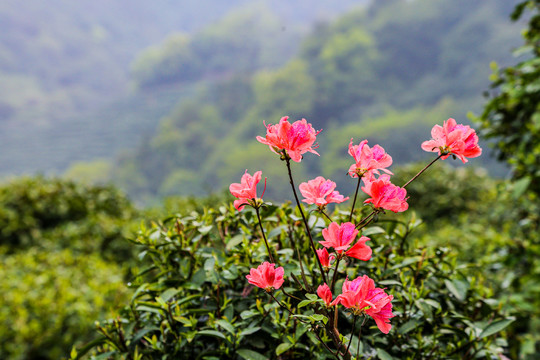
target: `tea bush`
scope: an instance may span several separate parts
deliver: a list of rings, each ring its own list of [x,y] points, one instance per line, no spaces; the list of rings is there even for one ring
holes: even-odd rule
[[[127,300],[127,292],[123,285],[123,272],[120,266],[114,263],[104,261],[99,254],[76,254],[68,249],[52,252],[32,248],[27,251],[0,255],[0,293],[2,297],[0,311],[0,359],[58,359],[66,355],[73,343],[80,343],[90,340],[95,319],[112,316],[110,311],[117,304]]]
[[[20,178],[0,186],[0,280],[0,359],[57,359],[68,354],[73,344],[87,341],[91,336],[95,320],[112,316],[110,310],[127,301],[127,291],[123,285],[123,279],[129,271],[128,266],[133,260],[133,248],[126,240],[137,214],[128,199],[113,187],[87,186],[59,179],[50,179],[39,176],[32,178]]]
[[[129,227],[125,224],[135,217],[136,213],[129,200],[116,189],[110,186],[88,186],[69,181],[39,176],[35,177],[20,178],[0,186],[0,246],[5,246],[11,251],[23,250],[30,246],[55,249],[70,248],[86,253],[99,252],[113,260],[128,260],[131,256],[131,249],[126,242],[116,240],[126,236],[129,232]]]

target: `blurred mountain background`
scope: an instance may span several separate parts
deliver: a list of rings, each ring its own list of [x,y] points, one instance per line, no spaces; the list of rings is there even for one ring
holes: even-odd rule
[[[172,195],[204,195],[218,191],[240,178],[246,167],[252,172],[263,168],[269,177],[269,192],[276,198],[286,174],[268,149],[254,140],[254,136],[265,132],[262,122],[275,123],[286,114],[293,120],[304,117],[323,132],[320,141],[321,162],[308,154],[305,166],[294,168],[300,179],[321,174],[339,182],[351,162],[346,153],[349,140],[368,138],[371,144],[380,143],[394,158],[396,165],[422,159],[419,143],[428,138],[431,126],[452,117],[463,123],[469,111],[480,112],[483,101],[482,92],[489,87],[490,61],[504,66],[514,61],[510,52],[520,44],[520,25],[507,20],[516,1],[423,0],[361,1],[303,1],[288,2],[235,0],[171,1],[78,1],[52,0],[47,2],[6,0],[0,6],[0,178],[39,173],[60,175],[93,183],[113,182],[141,204]],[[472,162],[500,175],[505,169],[484,158]]]

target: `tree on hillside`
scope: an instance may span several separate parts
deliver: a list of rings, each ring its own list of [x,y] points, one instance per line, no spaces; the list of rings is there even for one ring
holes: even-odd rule
[[[477,119],[481,121],[485,137],[496,139],[496,152],[499,159],[512,164],[514,179],[522,179],[521,185],[540,195],[540,129],[540,0],[528,0],[520,3],[515,9],[511,16],[514,22],[523,17],[526,9],[530,9],[532,14],[529,19],[528,27],[523,33],[525,44],[517,50],[518,54],[527,54],[526,59],[513,66],[502,69],[496,69],[493,75],[494,81],[492,85],[495,94],[488,102],[482,115]]]

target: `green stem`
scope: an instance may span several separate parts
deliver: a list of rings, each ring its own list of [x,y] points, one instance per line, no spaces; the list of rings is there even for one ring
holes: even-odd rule
[[[290,183],[292,187],[294,196],[305,226],[307,234],[309,238],[311,247],[315,256],[324,282],[327,282],[325,274],[322,265],[318,256],[316,250],[309,226],[301,205],[295,188],[294,181],[292,175],[290,163],[290,158],[285,159],[287,167]]]
[[[346,352],[347,353],[349,352],[350,344],[351,346],[354,331],[356,323],[357,317],[355,314],[353,321],[353,323],[351,331],[349,343],[347,347]]]
[[[358,181],[357,185],[353,202],[349,218],[349,222],[353,221],[352,220],[353,215],[358,193],[362,177],[360,176],[358,176]]]
[[[441,153],[441,154],[427,165],[421,170],[412,178],[405,184],[401,187],[404,188],[417,178],[426,170],[438,160],[443,156],[448,154]]]
[[[261,219],[259,209],[258,207],[255,207],[256,212],[259,223],[259,224],[264,241],[269,255],[270,259],[272,263],[276,264],[274,259],[270,248],[268,242],[263,228]]]
[[[332,219],[323,211],[325,210],[320,210],[320,213],[326,217],[331,223],[332,221]]]
[[[334,293],[335,284],[337,280],[338,268],[341,257],[340,257],[338,253],[338,255],[335,266],[333,276],[332,282],[330,288],[332,293]]]

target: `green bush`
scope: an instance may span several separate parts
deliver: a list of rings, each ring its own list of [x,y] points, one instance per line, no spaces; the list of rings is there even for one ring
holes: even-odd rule
[[[280,294],[276,296],[294,311],[307,316],[308,324],[296,322],[261,290],[249,285],[244,276],[266,257],[266,249],[258,231],[254,212],[246,210],[239,214],[230,206],[185,216],[171,217],[148,228],[142,228],[136,241],[141,247],[140,257],[147,260],[149,266],[134,279],[132,287],[137,290],[120,318],[103,323],[99,328],[101,336],[88,346],[79,349],[75,359],[87,354],[113,359],[127,358],[138,359],[302,359],[306,358],[325,359],[334,358],[321,345],[316,336],[329,341],[321,331],[324,326],[321,315],[316,314],[317,302],[296,311],[301,305]],[[363,230],[370,237],[375,256],[369,262],[341,265],[350,278],[366,273],[395,296],[393,330],[383,337],[373,323],[367,322],[359,345],[355,334],[350,351],[355,355],[358,346],[363,356],[383,359],[398,358],[491,358],[503,353],[507,345],[503,329],[513,321],[499,312],[500,305],[481,271],[472,272],[458,262],[457,252],[444,247],[428,247],[409,235],[421,222],[412,215],[407,221],[383,220]],[[285,278],[301,277],[296,254],[291,250],[291,240],[301,244],[300,257],[308,264],[309,247],[298,214],[286,205],[281,207],[271,206],[263,209],[264,226],[270,242],[278,251],[279,263],[285,267]],[[312,212],[309,218],[316,241],[325,223]],[[351,317],[340,316],[340,327],[346,335],[351,325]],[[302,298],[314,296],[303,294],[286,282],[285,291]],[[348,218],[348,211],[334,213],[343,220]]]
[[[111,316],[110,309],[127,300],[127,292],[123,285],[123,272],[119,265],[104,261],[99,254],[78,255],[67,249],[55,252],[44,251],[33,248],[26,251],[0,255],[0,293],[2,297],[0,312],[0,359],[58,359],[68,354],[72,344],[90,340],[95,320],[101,318]]]
[[[38,176],[17,179],[0,187],[0,245],[6,246],[11,251],[23,250],[31,246],[54,249],[69,248],[88,253],[97,252],[116,260],[128,260],[131,256],[131,249],[127,243],[117,239],[125,238],[129,230],[126,224],[134,218],[136,213],[129,200],[116,189],[109,186],[88,186],[69,181]]]
[[[0,289],[0,359],[57,359],[68,354],[73,343],[88,341],[95,320],[112,314],[107,310],[116,308],[127,300],[127,292],[122,285],[123,279],[133,258],[133,249],[125,239],[128,235],[136,213],[128,199],[112,187],[86,186],[65,180],[37,177],[17,179],[0,187]]]

